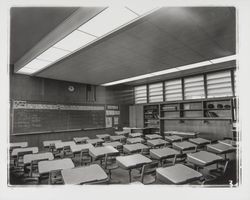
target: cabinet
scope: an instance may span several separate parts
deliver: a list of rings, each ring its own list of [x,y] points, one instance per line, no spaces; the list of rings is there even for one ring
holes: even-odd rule
[[[132,105],[134,106],[129,106],[129,126],[132,127],[142,128],[144,127],[143,118],[143,105]]]
[[[144,108],[144,127],[146,128],[150,128],[150,132],[153,133],[160,133],[159,130],[160,126],[159,125],[160,118],[159,120],[159,105],[145,105]]]

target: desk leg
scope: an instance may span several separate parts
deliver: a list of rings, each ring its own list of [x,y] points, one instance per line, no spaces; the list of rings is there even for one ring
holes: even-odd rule
[[[132,179],[131,175],[132,169],[129,169],[129,183],[131,183]]]

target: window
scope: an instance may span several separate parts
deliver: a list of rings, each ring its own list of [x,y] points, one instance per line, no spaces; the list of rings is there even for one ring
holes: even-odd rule
[[[163,84],[161,83],[158,83],[154,84],[150,84],[149,87],[149,100],[150,104],[152,102],[162,102],[163,100]]]
[[[238,93],[237,89],[239,89],[237,87],[238,83],[237,79],[238,75],[238,71],[234,70],[234,84],[235,96],[238,96]]]
[[[135,104],[146,103],[147,103],[147,89],[146,85],[142,85],[144,86],[138,86],[134,88],[135,96]]]
[[[232,96],[232,89],[231,76],[231,72],[229,71],[225,71],[221,72],[211,73],[207,74],[207,97],[210,98],[215,97],[219,97]]]
[[[203,75],[198,75],[200,76],[195,76],[187,78],[184,79],[184,94],[185,99],[192,99],[205,98],[204,85],[204,80]]]
[[[181,79],[177,79],[173,80],[167,81],[165,83],[165,100],[168,101],[182,100],[183,96],[182,98],[182,86]]]

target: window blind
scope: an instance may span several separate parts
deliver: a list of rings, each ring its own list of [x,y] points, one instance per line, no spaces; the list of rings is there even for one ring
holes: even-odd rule
[[[181,79],[177,79],[173,80],[170,80],[165,82],[165,101],[169,101],[182,100],[183,96],[182,98],[182,86]]]
[[[147,103],[147,89],[146,85],[142,85],[144,86],[138,86],[134,87],[135,99],[135,104],[146,103]]]
[[[185,78],[184,81],[184,95],[185,99],[192,99],[205,98],[204,85],[204,80],[203,75],[198,75],[200,76],[196,76]]]
[[[150,84],[149,87],[149,100],[150,104],[152,102],[162,102],[163,100],[163,84],[161,83],[158,83],[154,84]]]
[[[219,72],[207,74],[207,94],[208,98],[217,97],[233,96],[232,95],[232,90],[231,75],[230,71],[222,71],[224,72]]]

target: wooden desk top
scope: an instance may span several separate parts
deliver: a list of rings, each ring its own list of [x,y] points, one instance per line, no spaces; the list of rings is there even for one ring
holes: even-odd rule
[[[131,133],[130,132],[129,137],[134,138],[143,136],[143,134],[141,133]]]
[[[45,147],[49,147],[51,145],[55,145],[55,143],[59,143],[63,141],[59,140],[51,140],[49,141],[43,141],[43,146]]]
[[[73,141],[66,141],[64,142],[59,142],[55,143],[55,148],[58,149],[62,149],[64,147],[68,146],[75,145],[75,142]]]
[[[168,144],[170,143],[162,139],[153,139],[151,140],[147,140],[147,145],[154,147],[162,145]]]
[[[127,141],[128,144],[143,143],[144,141],[144,139],[139,137],[135,137],[137,138],[128,138]]]
[[[25,164],[29,164],[33,161],[45,160],[45,159],[49,160],[53,160],[54,158],[53,154],[50,152],[44,152],[46,153],[42,153],[30,154],[24,155],[23,159],[23,163]]]
[[[74,164],[70,158],[63,158],[65,159],[60,159],[48,161],[40,161],[38,164],[38,170],[40,174],[46,173],[50,173],[48,172],[52,171],[65,169],[74,168]]]
[[[210,152],[216,153],[223,154],[235,151],[236,149],[235,147],[228,145],[226,145],[221,143],[217,143],[215,144],[211,144],[207,145],[207,151],[212,151]]]
[[[165,148],[157,149],[150,149],[150,156],[155,159],[161,159],[176,156],[174,155],[179,155],[180,153],[180,152],[174,149],[167,147],[163,147]]]
[[[114,136],[110,136],[110,140],[113,141],[119,141],[127,138],[123,135],[116,135]]]
[[[155,134],[148,134],[144,137],[149,140],[157,139],[161,139],[163,137],[161,135]]]
[[[86,144],[78,144],[70,145],[71,150],[73,153],[77,153],[85,149],[95,148],[94,147],[92,144],[88,143]]]
[[[88,138],[87,143],[90,143],[94,145],[97,143],[102,143],[105,141],[103,139],[97,138],[95,139],[89,139]]]
[[[233,140],[227,139],[223,140],[219,140],[218,142],[222,144],[228,145],[234,147],[238,146],[237,145],[237,142]]]
[[[15,143],[10,143],[10,148],[19,148],[17,147],[22,148],[28,147],[28,142],[17,142]]]
[[[167,141],[172,142],[182,141],[183,138],[179,136],[175,135],[170,135],[172,136],[165,136],[165,138]]]
[[[102,139],[109,138],[111,136],[108,134],[98,134],[100,135],[96,135],[96,137]]]
[[[148,149],[149,147],[145,145],[140,143],[135,143],[137,144],[129,144],[123,145],[123,147],[124,151],[129,152],[131,153],[135,151],[144,149]]]
[[[172,144],[173,148],[178,148],[176,149],[183,150],[184,151],[190,149],[195,148],[198,146],[192,143],[187,141],[182,141],[184,142],[177,142]]]
[[[103,143],[103,146],[111,146],[115,148],[120,147],[118,146],[123,146],[123,144],[119,142],[115,141],[116,142],[111,142]]]
[[[19,152],[27,152],[32,151],[33,155],[34,153],[38,153],[38,147],[28,147],[24,148],[17,148],[13,149],[12,154],[10,155],[15,156],[17,156]]]
[[[215,163],[219,161],[223,160],[223,158],[215,154],[208,152],[204,151],[200,151],[200,152],[191,153],[187,154],[187,160],[192,163],[200,166],[207,166]]]
[[[74,168],[72,169],[65,169],[61,171],[62,176],[65,184],[81,184],[94,182],[99,181],[103,181],[108,180],[108,177],[104,170],[98,165],[97,164],[93,164],[93,165],[86,166]]]
[[[89,150],[89,154],[94,158],[96,158],[104,156],[107,154],[112,153],[119,153],[119,151],[113,147],[111,146],[105,146],[101,147],[97,147],[91,148]]]
[[[122,135],[128,135],[130,132],[127,130],[123,130],[125,131],[115,131],[115,134],[119,136]]]
[[[117,163],[121,168],[126,169],[130,169],[139,167],[143,165],[144,164],[151,163],[152,161],[151,159],[147,158],[147,157],[140,154],[134,154],[132,155],[124,156],[120,156],[116,157]]]
[[[89,137],[74,137],[73,139],[75,143],[87,142],[86,141],[87,139],[88,141]]]
[[[195,137],[200,133],[192,132],[178,131],[168,131],[164,132],[164,134],[168,135],[172,135],[187,136]]]
[[[184,165],[180,164],[176,164],[176,165],[168,167],[161,168],[157,168],[156,171],[157,178],[161,181],[166,183],[169,181],[170,181],[175,184],[182,184],[190,182],[195,180],[199,180],[202,176],[202,174]]]
[[[197,145],[204,145],[212,143],[210,142],[212,141],[202,138],[190,138],[189,141]]]

